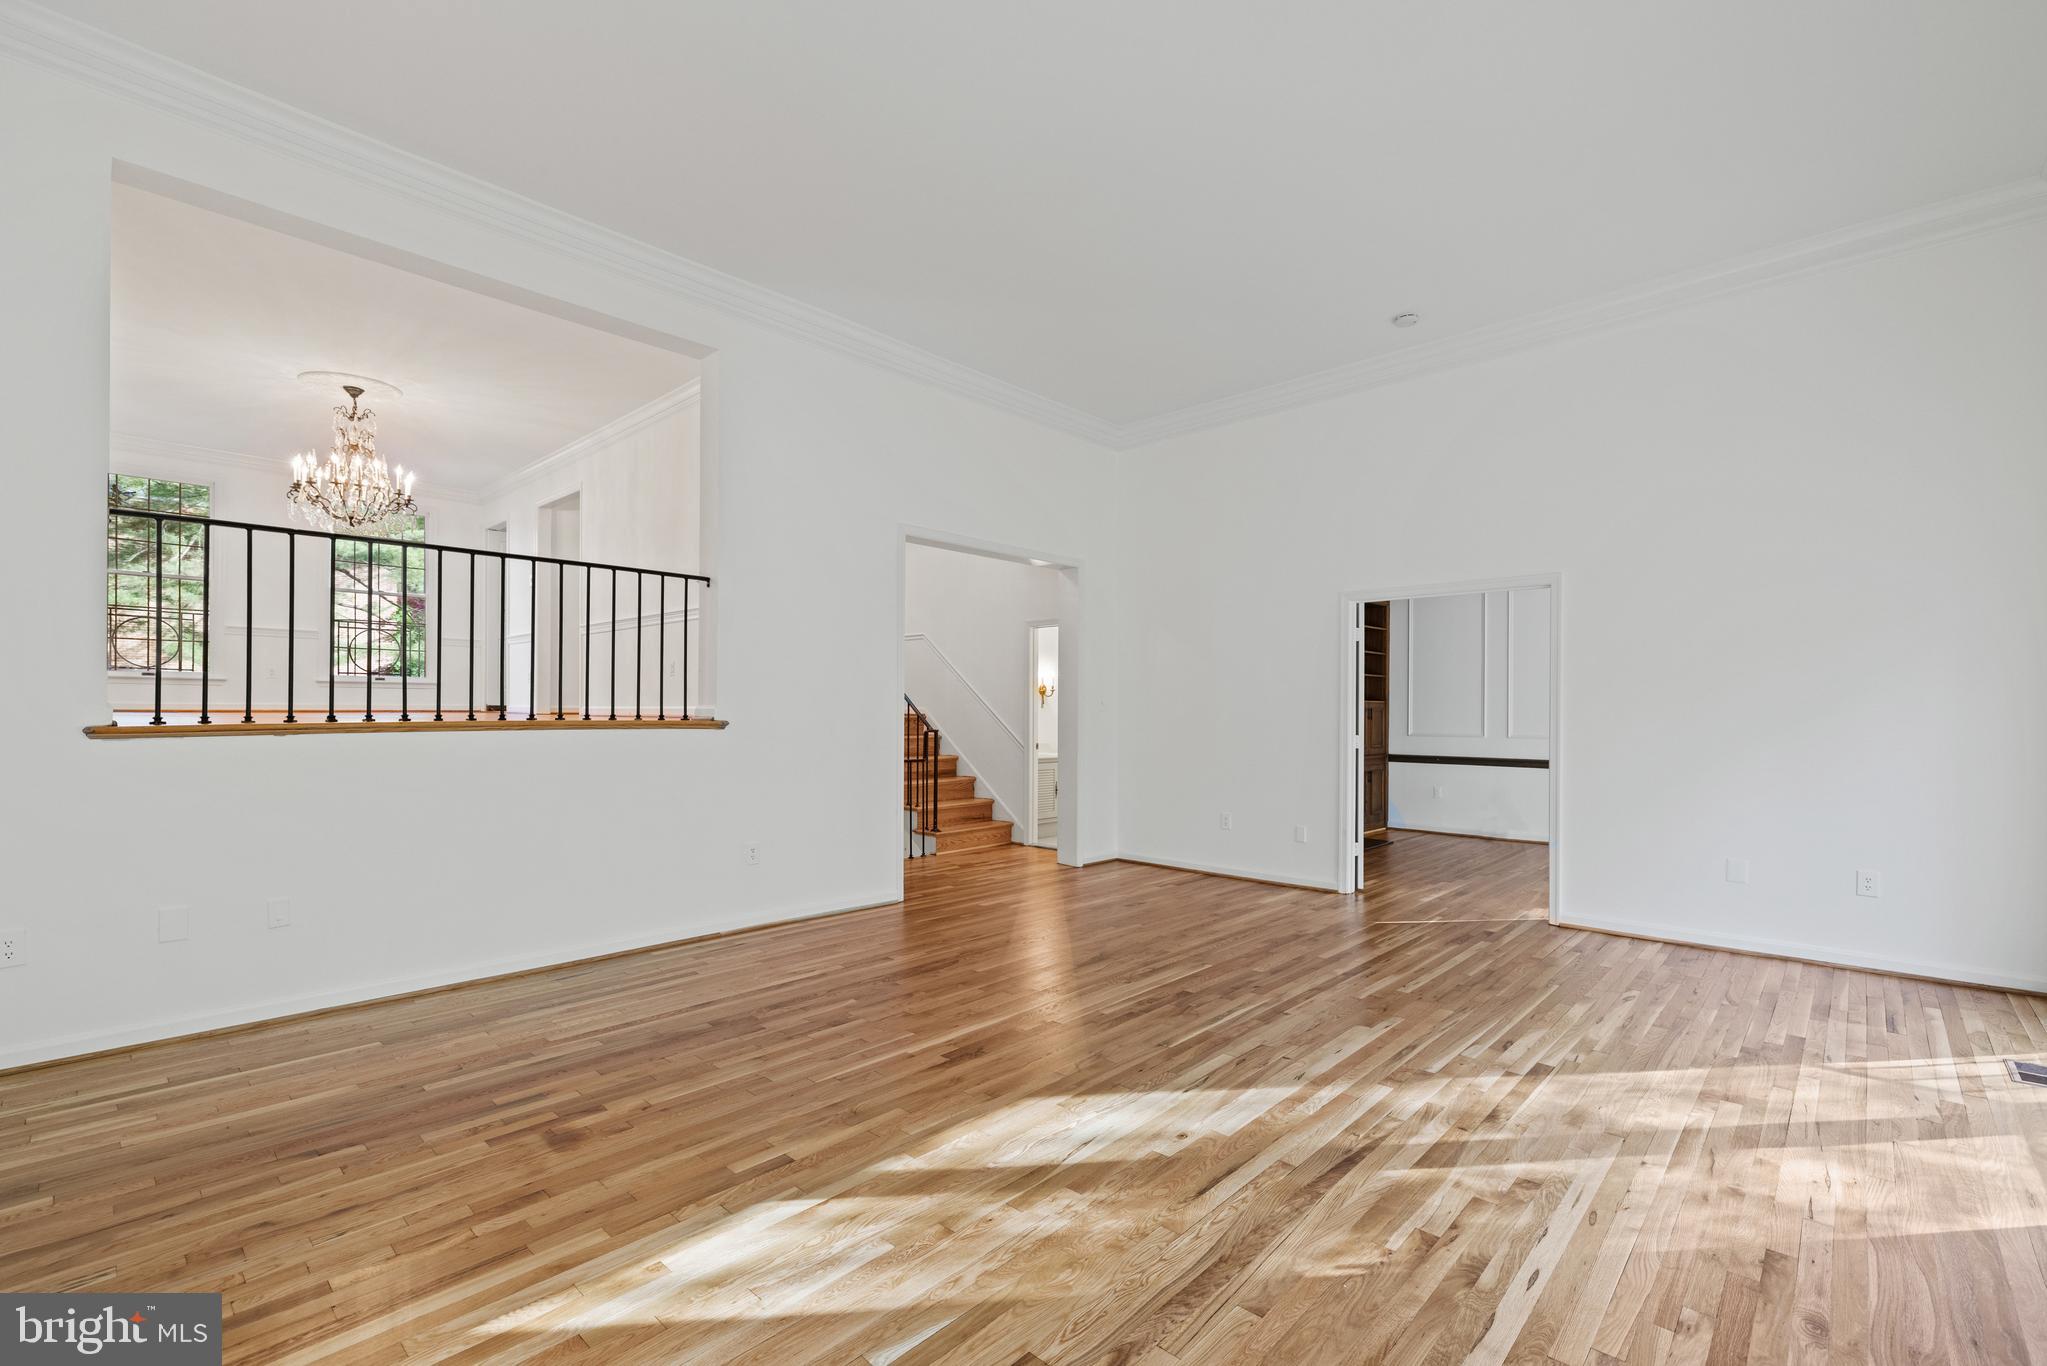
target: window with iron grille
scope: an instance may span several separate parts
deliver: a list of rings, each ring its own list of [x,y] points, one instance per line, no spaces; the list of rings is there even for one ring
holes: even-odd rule
[[[203,525],[191,522],[163,521],[160,546],[155,518],[123,514],[135,510],[203,517],[210,516],[210,486],[112,473],[108,487],[107,602],[106,635],[108,668],[117,669],[197,671],[203,666],[202,643],[205,634]]]
[[[424,678],[427,661],[426,560],[425,549],[341,538],[334,545],[334,667],[338,675]],[[381,540],[424,541],[425,516],[414,514],[398,519],[381,533]]]

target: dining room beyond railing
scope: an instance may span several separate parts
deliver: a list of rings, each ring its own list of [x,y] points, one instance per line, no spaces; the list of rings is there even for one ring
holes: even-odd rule
[[[332,733],[338,730],[519,729],[650,727],[721,728],[692,693],[692,623],[711,581],[704,574],[124,507],[114,512],[123,561],[110,564],[107,642],[109,677],[141,695],[113,701],[111,721],[84,727],[97,739],[158,735]],[[259,638],[282,636],[259,673]],[[257,627],[258,598],[282,626]],[[215,647],[224,635],[240,638],[225,658]]]

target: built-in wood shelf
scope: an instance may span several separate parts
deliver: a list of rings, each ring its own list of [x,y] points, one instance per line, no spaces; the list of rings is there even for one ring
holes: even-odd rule
[[[1358,786],[1360,837],[1367,839],[1383,834],[1388,824],[1390,786],[1387,758],[1389,730],[1390,602],[1364,602],[1360,607],[1362,654],[1360,661],[1359,698],[1361,706]]]

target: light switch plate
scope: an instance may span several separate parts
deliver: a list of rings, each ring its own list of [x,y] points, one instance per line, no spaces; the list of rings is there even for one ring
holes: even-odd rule
[[[1745,884],[1749,882],[1749,861],[1741,858],[1727,858],[1725,862],[1725,881],[1734,884]]]
[[[189,909],[181,905],[160,908],[158,920],[158,938],[160,942],[170,942],[183,941],[189,939]]]

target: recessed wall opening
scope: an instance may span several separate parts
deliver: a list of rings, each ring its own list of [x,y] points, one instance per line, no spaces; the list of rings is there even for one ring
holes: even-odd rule
[[[1556,629],[1559,587],[1553,579],[1527,579],[1355,596],[1345,601],[1344,829],[1351,832],[1344,874],[1345,890],[1362,890],[1368,899],[1396,879],[1406,889],[1432,881],[1415,875],[1426,864],[1446,883],[1472,867],[1488,866],[1519,889],[1516,914],[1553,917],[1557,790],[1553,762],[1557,712]],[[1497,916],[1503,904],[1495,897],[1486,913]]]
[[[136,172],[112,185],[106,643],[108,729],[318,725],[365,722],[651,720],[716,715],[701,620],[706,607],[701,348],[658,344],[638,329],[611,330],[408,266],[420,264]]]
[[[1026,676],[1027,693],[1038,701],[1035,709],[1025,708],[1030,721],[1029,750],[1028,844],[1056,849],[1058,839],[1059,750],[1058,742],[1059,692],[1059,626],[1056,622],[1028,625],[1029,665]]]
[[[903,550],[902,652],[904,725],[903,846],[906,858],[953,857],[1018,845],[1037,846],[1062,863],[1077,863],[1073,763],[1077,742],[1072,636],[1079,617],[1079,569],[1041,557],[907,538]]]

